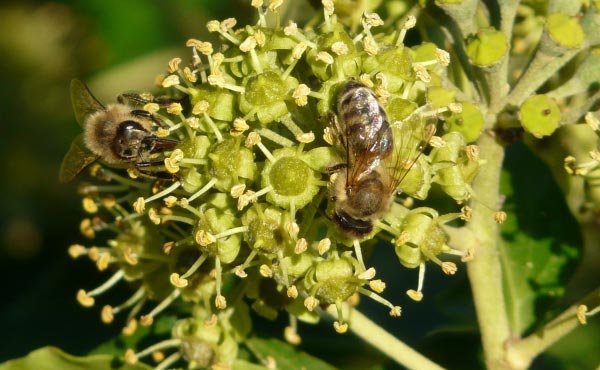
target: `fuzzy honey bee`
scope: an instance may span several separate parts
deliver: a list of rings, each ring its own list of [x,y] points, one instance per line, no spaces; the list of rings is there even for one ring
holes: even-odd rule
[[[338,173],[330,189],[334,208],[332,219],[340,231],[347,237],[356,239],[364,237],[372,232],[375,221],[380,218],[387,212],[402,181],[416,162],[435,132],[435,122],[428,120],[421,120],[417,112],[404,123],[392,127],[385,111],[370,88],[357,81],[351,80],[340,90],[337,103],[337,115],[331,115],[331,126],[337,140],[345,151],[345,163],[329,166],[328,173]]]
[[[166,138],[161,138],[153,134],[153,127],[162,124],[153,114],[147,111],[125,103],[132,100],[138,102],[145,101],[143,96],[132,94],[123,94],[118,97],[119,104],[102,105],[93,95],[85,83],[74,78],[71,83],[70,90],[73,107],[76,119],[84,131],[74,140],[61,165],[59,176],[60,182],[65,183],[72,181],[81,171],[94,161],[99,160],[113,167],[127,167],[132,165],[143,173],[144,169],[162,164],[162,160],[151,160],[150,156],[163,150],[172,148],[178,144],[177,140]]]

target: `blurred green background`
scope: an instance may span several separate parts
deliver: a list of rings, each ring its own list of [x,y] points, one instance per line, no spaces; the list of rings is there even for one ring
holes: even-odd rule
[[[187,62],[189,54],[184,46],[187,39],[213,40],[206,30],[206,21],[236,16],[238,25],[248,23],[254,13],[245,0],[122,1],[110,0],[66,1],[4,1],[0,7],[0,79],[0,148],[2,172],[0,187],[0,272],[5,292],[0,305],[0,327],[5,334],[0,351],[0,362],[23,355],[40,346],[54,345],[74,354],[83,355],[119,333],[120,325],[103,325],[99,319],[102,304],[121,301],[118,295],[128,293],[125,287],[112,291],[92,309],[84,309],[76,303],[75,294],[79,288],[93,288],[105,280],[109,273],[99,273],[86,258],[74,263],[67,255],[67,247],[74,243],[91,244],[79,234],[78,225],[84,216],[75,184],[59,185],[57,179],[60,163],[72,140],[81,130],[73,118],[68,89],[70,79],[77,77],[86,81],[101,101],[110,103],[122,91],[152,91],[155,75],[165,72],[168,60],[177,55]],[[481,367],[480,358],[465,355],[476,353],[480,347],[467,279],[463,268],[451,280],[434,268],[428,271],[425,300],[419,304],[408,303],[403,291],[416,286],[417,274],[415,270],[398,269],[396,262],[391,269],[377,271],[393,288],[385,297],[403,304],[404,316],[400,321],[389,320],[385,309],[377,305],[367,305],[365,311],[389,330],[449,368]],[[328,323],[319,327],[301,326],[300,332],[309,351],[334,363],[353,362],[353,368],[361,368],[360,357],[374,359],[381,356],[349,335],[336,337]],[[564,341],[553,349],[554,353],[537,361],[536,368],[579,368],[585,357],[575,352]],[[392,251],[381,248],[375,251],[373,264],[396,260]],[[279,326],[265,325],[267,331],[279,338],[285,322],[280,320]],[[551,176],[538,160],[530,158],[551,184]],[[524,151],[512,156],[532,156]],[[588,330],[579,335],[585,341]],[[361,348],[361,352],[354,354],[352,349]],[[569,337],[571,346],[578,344]]]

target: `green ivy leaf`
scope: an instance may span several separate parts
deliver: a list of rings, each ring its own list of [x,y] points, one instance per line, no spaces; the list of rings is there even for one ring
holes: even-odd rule
[[[246,361],[242,360],[236,360],[233,365],[232,369],[235,370],[268,370],[269,368]]]
[[[504,287],[510,321],[514,332],[522,334],[543,319],[543,315],[558,298],[563,295],[567,279],[573,271],[579,255],[578,247],[582,242],[578,225],[565,204],[563,196],[547,168],[522,145],[514,145],[508,149],[501,184],[501,191],[507,196],[504,208],[508,215],[507,221],[501,227],[502,236],[501,255],[504,277]]]
[[[263,339],[254,337],[246,341],[246,345],[257,358],[265,364],[267,357],[274,359],[278,369],[285,370],[292,369],[331,370],[336,368],[306,353],[299,351],[292,346],[286,343],[276,339]]]
[[[66,353],[55,347],[44,347],[36,350],[21,358],[10,360],[0,365],[0,370],[54,370],[58,369],[63,370],[104,370],[108,369],[117,370],[150,370],[151,366],[141,363],[130,365],[110,355],[98,355],[82,357],[73,356]]]

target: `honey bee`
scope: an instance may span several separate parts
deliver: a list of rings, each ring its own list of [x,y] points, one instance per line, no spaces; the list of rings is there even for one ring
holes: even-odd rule
[[[118,98],[119,104],[110,104],[105,107],[95,98],[85,83],[75,78],[71,83],[70,88],[71,98],[76,119],[84,131],[73,141],[69,150],[65,156],[60,169],[59,180],[63,184],[72,181],[82,170],[96,160],[100,160],[110,166],[117,167],[126,167],[132,165],[141,170],[145,168],[162,164],[162,160],[149,160],[151,154],[176,146],[179,141],[168,138],[160,138],[152,133],[153,125],[163,125],[152,113],[126,104],[128,100],[144,101],[143,97],[132,94],[123,94]]]
[[[345,236],[357,239],[372,233],[374,222],[387,212],[402,181],[416,162],[435,132],[435,121],[421,119],[419,112],[415,112],[401,123],[395,126],[390,124],[387,114],[371,89],[358,81],[350,80],[339,92],[337,106],[337,115],[331,115],[332,130],[344,150],[346,158],[346,162],[328,167],[328,173],[338,173],[331,187],[331,199],[334,203],[333,221]]]

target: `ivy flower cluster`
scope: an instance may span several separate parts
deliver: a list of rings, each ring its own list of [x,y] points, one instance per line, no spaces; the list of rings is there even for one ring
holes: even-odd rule
[[[126,301],[101,308],[102,322],[111,323],[118,314],[126,314],[124,334],[133,334],[139,325],[150,326],[159,315],[179,301],[188,307],[171,330],[171,338],[144,349],[128,349],[124,360],[133,364],[146,355],[164,353],[157,368],[162,370],[182,360],[191,368],[229,368],[235,363],[239,346],[251,332],[251,310],[271,320],[284,313],[290,321],[283,331],[286,341],[299,344],[298,321],[318,323],[323,306],[335,305],[339,314],[333,328],[343,334],[348,328],[341,304],[355,304],[359,294],[378,301],[394,316],[401,316],[400,307],[381,296],[387,284],[376,276],[376,269],[362,258],[362,246],[378,239],[380,248],[393,247],[401,266],[420,269],[417,287],[406,292],[414,300],[421,301],[426,264],[432,263],[451,276],[458,266],[441,255],[458,254],[464,262],[474,257],[472,252],[450,247],[445,229],[448,221],[468,222],[471,210],[464,202],[476,196],[470,186],[482,163],[475,141],[482,131],[484,118],[476,104],[465,99],[446,81],[450,55],[430,42],[408,47],[404,37],[416,25],[415,17],[407,15],[396,29],[387,24],[375,13],[364,12],[355,27],[348,27],[335,12],[333,0],[323,0],[317,26],[303,28],[292,22],[282,24],[280,10],[283,1],[251,1],[259,19],[254,26],[238,26],[235,18],[208,22],[207,30],[220,36],[221,45],[195,39],[186,41],[192,57],[187,61],[174,57],[158,81],[165,94],[178,97],[165,106],[148,95],[138,103],[163,124],[153,134],[178,140],[178,146],[152,155],[164,164],[141,172],[134,167],[125,172],[97,162],[89,167],[94,182],[80,184],[84,210],[90,215],[80,223],[81,233],[92,240],[107,240],[96,246],[73,245],[69,250],[72,257],[88,256],[100,271],[111,271],[113,275],[97,288],[79,291],[76,298],[84,307],[94,306],[99,296],[120,282],[129,284],[135,291]],[[438,133],[429,140],[429,148],[411,166],[389,210],[363,240],[345,238],[331,221],[332,202],[329,166],[344,163],[343,149],[325,118],[335,108],[340,88],[353,78],[373,90],[393,125],[418,126],[424,119],[437,121]],[[445,214],[426,206],[413,207],[415,200],[425,200],[433,185],[457,202],[457,212]]]

